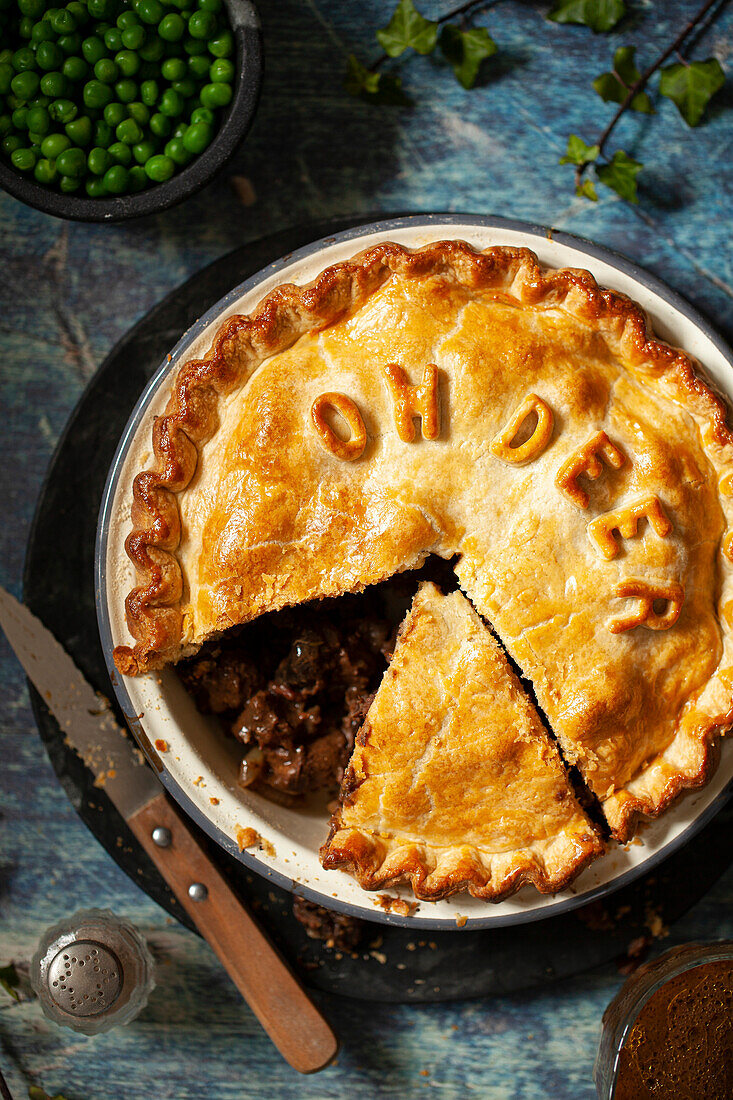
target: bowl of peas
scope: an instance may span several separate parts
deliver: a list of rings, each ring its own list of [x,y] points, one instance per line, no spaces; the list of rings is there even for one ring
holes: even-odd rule
[[[0,0],[0,187],[27,204],[55,216],[82,221],[117,221],[158,212],[187,198],[216,176],[248,131],[256,109],[262,78],[262,52],[258,16],[251,0],[71,0],[63,7],[52,7],[53,0]]]

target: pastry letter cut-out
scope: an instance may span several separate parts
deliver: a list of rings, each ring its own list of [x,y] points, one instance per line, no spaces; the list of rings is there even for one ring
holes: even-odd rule
[[[417,386],[410,385],[404,370],[398,363],[391,363],[383,366],[382,370],[392,398],[397,432],[402,442],[412,442],[415,437],[414,418],[420,417],[423,438],[431,440],[437,438],[440,430],[438,395],[438,367],[434,364],[427,364],[424,369],[422,382]]]
[[[613,595],[618,598],[635,598],[639,601],[636,609],[629,615],[610,620],[607,628],[614,634],[621,633],[642,625],[656,631],[669,629],[678,619],[684,599],[684,588],[676,582],[650,582],[643,580],[628,578],[616,584]],[[663,611],[656,611],[654,605],[657,601],[667,603]]]
[[[659,537],[665,537],[672,531],[672,525],[665,513],[659,500],[654,496],[649,496],[627,506],[600,516],[588,524],[587,530],[591,541],[606,560],[610,560],[618,554],[619,547],[613,534],[616,529],[624,539],[629,539],[637,535],[638,521],[645,517]]]
[[[333,392],[329,392],[318,396],[311,406],[311,416],[313,424],[325,449],[340,459],[351,461],[358,459],[365,449],[367,436],[364,422],[358,408],[353,400],[344,394]],[[350,438],[345,440],[338,436],[324,414],[329,409],[337,411],[345,420],[350,430]]]
[[[535,394],[530,392],[514,413],[505,427],[495,436],[490,445],[491,452],[502,461],[512,465],[524,465],[539,456],[547,446],[551,438],[554,420],[552,411],[545,401]],[[531,436],[516,447],[511,445],[525,421],[532,413],[536,413],[537,421]]]
[[[618,469],[626,462],[624,454],[608,437],[604,431],[599,431],[584,444],[575,450],[556,472],[555,485],[568,496],[573,503],[584,509],[589,505],[589,494],[578,485],[578,476],[585,475],[591,480],[597,480],[603,472],[602,458],[608,466]]]

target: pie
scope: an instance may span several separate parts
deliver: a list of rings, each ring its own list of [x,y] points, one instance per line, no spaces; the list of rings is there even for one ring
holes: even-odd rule
[[[320,855],[325,868],[351,865],[361,886],[370,890],[409,880],[416,896],[428,900],[466,888],[476,897],[497,901],[528,881],[547,894],[563,887],[603,849],[600,837],[579,805],[555,747],[507,659],[466,598],[459,591],[444,596],[434,584],[423,583],[401,628],[393,657],[367,715],[343,781],[340,803]]]
[[[139,578],[125,605],[133,642],[114,651],[120,672],[133,675],[175,662],[238,625],[305,601],[355,593],[435,556],[454,560],[458,584],[528,680],[567,765],[574,765],[616,839],[630,838],[640,815],[657,816],[684,789],[704,784],[716,762],[716,743],[733,723],[733,444],[723,402],[703,380],[689,355],[654,338],[642,310],[622,294],[602,289],[585,270],[543,270],[532,252],[517,247],[476,251],[463,241],[443,241],[413,251],[385,242],[326,270],[309,286],[282,285],[249,316],[229,316],[204,359],[184,364],[175,377],[167,410],[153,428],[154,463],[134,479],[133,529],[125,543]]]

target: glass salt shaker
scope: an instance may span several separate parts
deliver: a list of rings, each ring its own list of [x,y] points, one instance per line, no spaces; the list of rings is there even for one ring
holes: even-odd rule
[[[56,1023],[88,1035],[97,1034],[130,1022],[143,1010],[154,987],[154,961],[143,938],[131,923],[116,916],[110,909],[94,909],[79,911],[49,928],[42,937],[31,963],[31,983],[46,1016]]]

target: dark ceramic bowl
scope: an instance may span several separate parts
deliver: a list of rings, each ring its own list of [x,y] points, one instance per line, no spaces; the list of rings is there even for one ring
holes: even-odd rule
[[[107,199],[95,199],[57,192],[38,184],[15,170],[4,161],[0,161],[0,187],[24,203],[46,213],[65,219],[93,222],[116,222],[159,212],[182,201],[202,188],[222,169],[248,131],[253,120],[261,87],[263,66],[261,34],[258,15],[252,0],[224,0],[236,42],[236,74],[233,98],[216,136],[207,149],[168,181],[153,185],[141,192]]]

